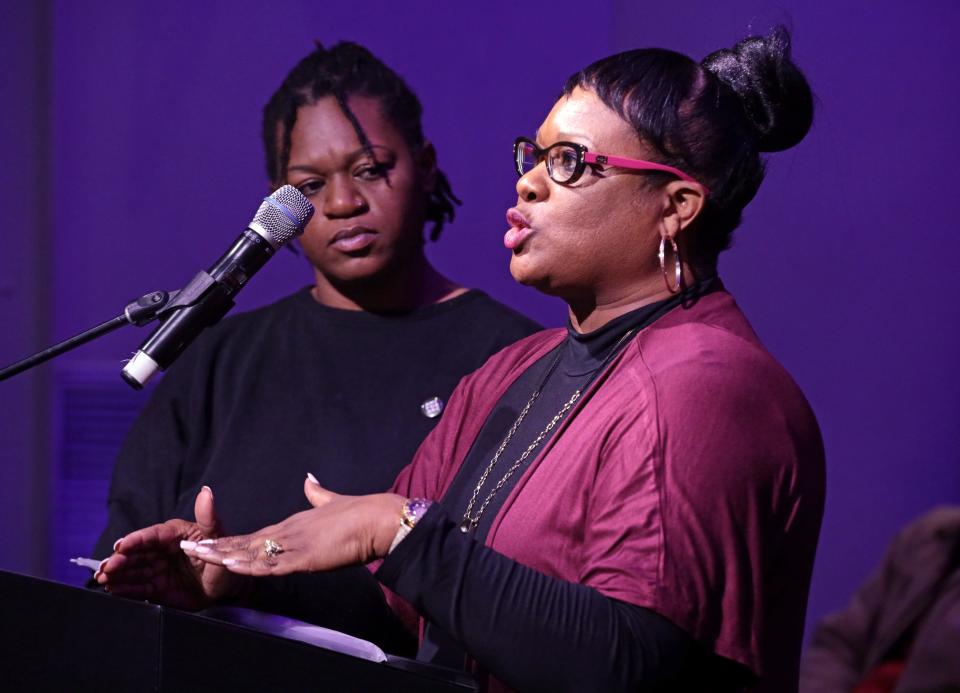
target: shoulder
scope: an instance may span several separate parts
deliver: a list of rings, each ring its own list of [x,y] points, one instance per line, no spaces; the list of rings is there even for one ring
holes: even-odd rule
[[[676,309],[639,334],[635,344],[638,355],[637,364],[647,376],[662,385],[665,396],[681,398],[688,395],[719,397],[723,400],[763,395],[780,401],[795,401],[806,406],[806,400],[789,374],[764,347],[731,296],[721,291],[705,296],[692,307]]]
[[[893,543],[901,553],[932,545],[960,545],[960,506],[953,505],[937,506],[913,521],[901,530],[896,537]]]
[[[238,339],[248,342],[260,334],[269,334],[276,335],[276,326],[282,324],[288,329],[292,325],[291,321],[303,321],[308,315],[317,314],[316,306],[310,295],[310,287],[304,288],[264,306],[230,315],[206,331],[200,338],[205,341],[221,345],[228,345]]]
[[[226,341],[241,333],[245,334],[252,330],[267,330],[272,325],[279,321],[284,321],[297,314],[306,312],[312,300],[309,296],[309,288],[305,288],[267,305],[250,310],[230,315],[209,329],[201,338],[210,341]]]
[[[487,386],[496,389],[506,380],[511,380],[525,370],[564,340],[567,331],[562,327],[537,331],[503,348],[493,355],[477,370],[464,378],[464,386],[471,387]]]
[[[265,306],[228,316],[199,335],[195,341],[186,349],[163,377],[161,384],[168,383],[167,387],[183,381],[204,381],[233,360],[248,359],[250,355],[261,351],[265,340],[277,338],[281,333],[279,325],[289,325],[298,313],[303,311],[308,297],[304,289]]]
[[[884,558],[876,573],[883,576],[889,589],[894,590],[896,585],[932,584],[942,576],[956,569],[956,557],[960,551],[960,505],[946,505],[933,508],[900,529],[887,547]]]
[[[542,329],[538,324],[518,312],[477,290],[471,290],[452,299],[431,306],[418,312],[419,330],[427,332],[429,341],[444,346],[436,367],[444,364],[460,377],[481,367],[492,355]]]
[[[689,463],[698,474],[704,467],[699,461],[710,460],[718,474],[728,474],[733,479],[767,470],[761,477],[785,478],[801,467],[811,473],[811,484],[823,474],[823,444],[817,421],[803,393],[785,369],[766,351],[728,293],[720,292],[701,298],[702,305],[676,309],[640,334],[634,342],[628,369],[636,387],[647,392],[662,443],[677,454],[670,456],[684,469]]]
[[[494,299],[481,290],[473,289],[452,300],[460,302],[459,311],[453,313],[459,318],[468,319],[480,329],[492,329],[502,333],[516,335],[513,341],[521,338],[543,329],[541,325],[514,309]]]

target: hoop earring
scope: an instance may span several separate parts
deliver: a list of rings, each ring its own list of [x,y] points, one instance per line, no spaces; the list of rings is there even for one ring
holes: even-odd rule
[[[670,242],[675,259],[675,271],[674,286],[671,285],[666,266],[666,238],[662,236],[660,242],[658,255],[660,267],[662,272],[667,289],[672,293],[679,293],[682,289],[682,268],[679,250],[675,240],[671,237]]]

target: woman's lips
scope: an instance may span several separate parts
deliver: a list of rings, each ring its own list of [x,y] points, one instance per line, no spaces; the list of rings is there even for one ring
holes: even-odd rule
[[[510,227],[505,234],[503,241],[506,248],[510,250],[516,250],[533,231],[527,219],[520,211],[515,208],[507,210],[506,216],[507,222]]]
[[[355,227],[348,229],[344,229],[336,233],[330,242],[331,246],[343,252],[355,252],[363,249],[369,246],[374,241],[377,234],[373,230],[362,227]]]

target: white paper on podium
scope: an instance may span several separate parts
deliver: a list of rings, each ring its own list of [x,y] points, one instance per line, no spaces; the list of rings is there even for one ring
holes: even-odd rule
[[[384,652],[373,643],[333,630],[311,625],[290,625],[280,634],[288,638],[297,640],[374,662],[386,662],[387,658]]]
[[[369,661],[380,663],[387,661],[387,656],[379,647],[368,641],[334,630],[306,623],[302,621],[239,607],[216,607],[205,612],[210,616],[242,625],[281,637],[298,641]]]

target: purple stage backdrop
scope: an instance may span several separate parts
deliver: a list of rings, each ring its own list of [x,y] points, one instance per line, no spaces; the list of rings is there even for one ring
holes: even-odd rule
[[[0,176],[8,193],[0,265],[0,363],[4,364],[117,314],[128,299],[157,288],[175,289],[211,262],[249,221],[266,189],[258,131],[261,105],[312,41],[360,40],[404,75],[424,101],[426,131],[465,206],[429,253],[442,272],[498,298],[551,326],[566,320],[562,305],[512,283],[502,242],[504,210],[515,197],[510,148],[515,135],[532,133],[570,72],[615,50],[654,44],[699,57],[780,22],[793,28],[796,56],[819,98],[815,127],[800,147],[770,158],[768,176],[720,270],[765,342],[805,390],[822,424],[828,456],[828,500],[810,607],[810,620],[839,607],[874,564],[897,528],[933,504],[960,501],[959,317],[941,260],[953,261],[960,247],[949,192],[958,150],[959,101],[953,42],[960,6],[948,1],[917,4],[768,2],[604,3],[533,0],[525,3],[375,2],[46,2],[0,5],[3,112]],[[96,530],[112,449],[142,399],[119,384],[119,366],[146,334],[131,327],[63,357],[57,363],[0,385],[4,530],[0,567],[77,581],[62,556]],[[240,310],[263,304],[311,281],[305,261],[283,252],[239,298]]]

